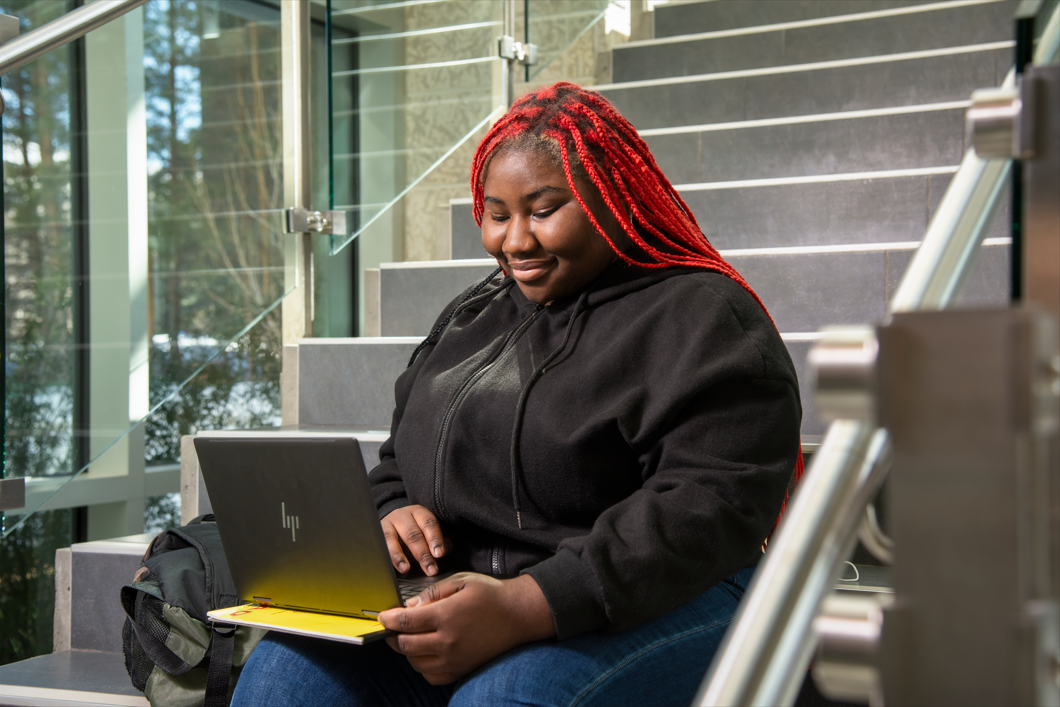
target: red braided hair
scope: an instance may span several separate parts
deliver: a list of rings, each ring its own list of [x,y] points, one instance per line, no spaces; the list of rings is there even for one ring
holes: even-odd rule
[[[634,127],[600,94],[567,82],[558,82],[522,96],[502,118],[496,122],[479,145],[472,164],[471,184],[475,222],[481,227],[484,210],[484,181],[490,161],[499,148],[526,146],[558,153],[569,187],[597,233],[605,239],[617,256],[630,265],[649,268],[681,266],[699,267],[726,275],[745,289],[766,310],[759,297],[733,267],[727,263],[705,237],[689,207],[658,166],[649,149]],[[626,252],[619,248],[603,229],[575,184],[575,172],[592,182],[606,206],[634,247]],[[792,488],[799,483],[804,470],[801,449],[797,459]],[[773,531],[786,510],[787,494]],[[657,246],[643,236],[649,233]]]

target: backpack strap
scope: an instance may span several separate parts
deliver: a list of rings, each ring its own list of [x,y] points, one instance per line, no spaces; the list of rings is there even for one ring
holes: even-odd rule
[[[211,645],[204,707],[227,707],[229,687],[231,676],[236,626],[228,624],[214,624]]]

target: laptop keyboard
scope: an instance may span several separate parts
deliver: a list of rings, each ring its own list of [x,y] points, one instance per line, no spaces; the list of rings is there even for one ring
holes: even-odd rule
[[[403,579],[398,581],[398,588],[403,605],[409,599],[417,595],[428,587],[428,583],[421,583],[410,580]]]

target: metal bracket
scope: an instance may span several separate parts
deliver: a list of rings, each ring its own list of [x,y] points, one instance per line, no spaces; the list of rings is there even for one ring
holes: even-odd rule
[[[966,111],[966,131],[970,142],[979,156],[985,159],[1028,159],[1034,157],[1036,146],[1035,125],[1036,83],[1025,76],[1019,78],[1015,87],[980,89],[972,93],[972,106]]]
[[[538,64],[538,47],[534,44],[517,42],[512,36],[504,35],[498,38],[498,48],[499,56],[512,62],[530,66]]]
[[[0,511],[25,508],[25,479],[21,477],[16,478],[0,479]]]
[[[286,233],[311,233],[347,235],[347,215],[345,211],[311,211],[299,208],[289,208],[286,212]]]

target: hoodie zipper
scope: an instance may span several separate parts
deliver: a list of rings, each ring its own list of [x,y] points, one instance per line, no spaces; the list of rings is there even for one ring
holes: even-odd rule
[[[444,417],[436,453],[434,481],[434,503],[436,513],[444,520],[451,520],[444,511],[441,502],[441,473],[445,444],[451,422],[456,410],[463,401],[471,387],[486,374],[509,348],[522,332],[527,328],[543,309],[544,305],[539,304],[531,314],[513,330],[509,334],[496,354],[492,357],[477,371],[464,382],[447,411]],[[494,559],[495,565],[497,560],[495,554]]]
[[[499,556],[500,548],[499,544],[495,543],[493,548],[492,559],[492,574],[495,576],[500,576],[501,574],[500,560]]]

